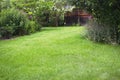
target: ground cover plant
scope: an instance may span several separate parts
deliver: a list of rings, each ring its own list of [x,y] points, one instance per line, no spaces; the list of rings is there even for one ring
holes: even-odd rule
[[[44,28],[39,32],[33,34],[15,38],[7,40],[0,40],[0,80],[120,80],[120,46],[116,46],[104,44],[95,43],[91,41],[90,41],[83,37],[85,28],[81,27],[59,27],[55,28],[54,27],[50,28]]]

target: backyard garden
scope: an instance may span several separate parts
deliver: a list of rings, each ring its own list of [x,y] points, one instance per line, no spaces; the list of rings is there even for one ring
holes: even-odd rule
[[[0,80],[120,80],[120,15],[119,17],[120,11],[120,1],[116,0],[111,0],[107,1],[103,0],[0,0]]]

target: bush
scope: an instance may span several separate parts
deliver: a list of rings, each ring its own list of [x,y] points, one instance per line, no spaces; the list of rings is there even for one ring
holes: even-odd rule
[[[49,26],[63,26],[64,24],[64,14],[63,13],[59,11],[60,12],[52,10],[51,10],[49,14]]]
[[[95,20],[91,20],[88,24],[87,27],[88,33],[87,34],[88,38],[96,42],[101,42],[110,43],[119,43],[120,41],[120,40],[117,42],[116,41],[116,35],[114,29],[114,27],[106,24],[101,23]],[[119,34],[120,36],[120,31]]]
[[[8,10],[3,10],[0,15],[1,17],[0,21],[1,23],[0,24],[2,29],[0,29],[4,32],[3,30],[13,29],[9,31],[15,30],[13,31],[15,32],[11,32],[11,35],[22,35],[26,33],[25,30],[25,25],[27,20],[25,15],[22,14],[18,11],[14,9],[9,9],[11,10],[6,9]],[[10,27],[12,28],[9,28]]]
[[[39,26],[35,21],[29,21],[26,25],[26,29],[28,34],[33,33],[40,30],[41,28],[40,24]]]
[[[18,36],[28,34],[36,31],[40,29],[37,24],[33,21],[28,20],[28,18],[25,13],[19,11],[15,9],[8,9],[10,10],[7,9],[5,10],[3,10],[0,14],[0,34],[1,38],[9,38],[13,36]]]
[[[7,39],[10,39],[8,38],[12,37],[12,35],[14,31],[13,27],[11,26],[7,26],[7,25],[3,27],[0,27],[0,37]]]

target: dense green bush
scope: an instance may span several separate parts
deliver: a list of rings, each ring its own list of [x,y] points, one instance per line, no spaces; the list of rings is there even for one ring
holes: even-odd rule
[[[27,34],[33,33],[40,30],[41,28],[40,24],[39,26],[35,21],[31,21],[27,22],[26,26]]]
[[[1,38],[10,39],[8,38],[12,37],[12,35],[14,32],[14,30],[12,26],[5,25],[7,26],[0,27],[0,38],[3,37]]]
[[[19,11],[15,9],[5,9],[7,10],[3,10],[0,14],[0,34],[2,38],[9,38],[13,36],[18,36],[28,34],[36,31],[40,29],[38,25],[33,21],[28,20],[28,19],[25,13]]]
[[[27,21],[26,16],[22,14],[18,11],[14,9],[5,9],[7,10],[3,10],[0,15],[1,15],[0,23],[1,27],[0,28],[3,30],[1,31],[6,30],[8,30],[9,32],[9,29],[11,29],[10,31],[15,30],[12,32],[11,31],[11,35],[22,35],[26,33],[25,28],[25,24]],[[10,26],[11,28],[9,28]],[[8,29],[6,29],[7,27]]]

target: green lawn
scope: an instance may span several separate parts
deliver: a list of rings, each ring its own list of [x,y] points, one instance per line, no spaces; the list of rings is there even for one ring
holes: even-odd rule
[[[101,44],[95,43],[84,38],[83,36],[84,32],[84,28],[82,27],[61,27],[53,28],[55,27],[51,28],[45,28],[40,32],[35,33],[31,35],[23,36],[8,40],[0,40],[0,80],[120,80],[120,46],[117,46]]]

